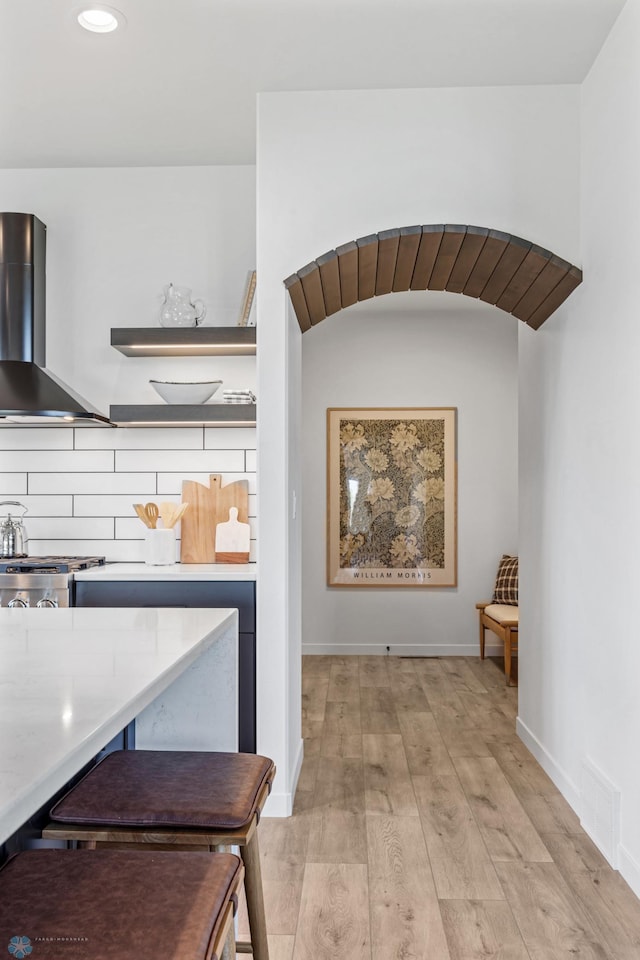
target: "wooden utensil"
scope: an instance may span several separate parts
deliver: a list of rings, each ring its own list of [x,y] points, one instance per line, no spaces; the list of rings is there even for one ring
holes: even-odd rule
[[[147,515],[145,511],[145,507],[141,504],[133,504],[133,506],[139,518],[140,518],[147,528],[151,528],[151,525],[148,519]]]
[[[166,529],[174,528],[190,504],[186,503],[179,505],[169,502],[162,502],[159,507],[160,516]]]
[[[180,505],[177,509],[173,521],[173,525],[175,525],[179,522],[189,506],[189,502],[185,502]]]
[[[159,513],[157,504],[150,502],[145,505],[144,509],[151,529],[155,530]]]
[[[161,502],[159,506],[159,511],[163,524],[166,529],[169,529],[174,526],[175,522],[174,516],[177,511],[177,506],[170,502]]]

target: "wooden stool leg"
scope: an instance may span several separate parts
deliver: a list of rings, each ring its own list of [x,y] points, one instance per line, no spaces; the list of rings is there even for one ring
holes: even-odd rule
[[[479,619],[480,641],[480,659],[484,660],[485,656],[485,630],[482,619],[483,613],[484,612],[480,611]]]
[[[254,960],[268,960],[269,956],[261,875],[260,861],[257,831],[255,831],[248,843],[240,848],[240,852],[245,868],[245,889],[249,922]]]
[[[512,660],[511,637],[511,629],[508,627],[504,627],[504,660],[506,681],[507,685],[512,686]]]
[[[236,950],[235,931],[234,922],[232,921],[225,943],[221,958],[221,960],[236,960]]]

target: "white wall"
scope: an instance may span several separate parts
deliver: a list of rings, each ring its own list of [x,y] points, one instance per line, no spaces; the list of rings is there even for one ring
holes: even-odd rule
[[[170,282],[192,288],[194,298],[202,298],[208,307],[206,325],[235,325],[240,310],[248,271],[255,267],[255,168],[251,166],[232,167],[51,169],[0,170],[0,210],[34,213],[47,225],[47,367],[105,413],[111,403],[160,403],[148,380],[222,378],[227,389],[254,385],[254,358],[125,358],[110,346],[111,327],[158,326],[163,287]]]
[[[299,464],[288,455],[289,422],[296,408],[295,375],[290,379],[288,336],[301,337],[289,327],[283,279],[312,259],[342,243],[384,229],[419,223],[449,222],[481,225],[520,235],[572,261],[579,259],[578,87],[534,87],[290,93],[261,94],[258,101],[257,226],[258,311],[260,336],[258,367],[258,472],[260,479],[260,576],[258,584],[259,630],[268,635],[271,659],[262,676],[277,702],[287,703],[287,686],[300,690],[299,643],[296,618],[289,619],[290,604],[297,602],[298,576],[289,547],[296,534],[291,499]],[[284,720],[259,708],[259,724],[273,742],[279,741],[280,793],[274,798],[283,812],[290,808],[301,751],[299,715],[295,717],[291,700]]]
[[[126,358],[110,346],[111,327],[158,326],[163,286],[169,282],[192,287],[194,297],[202,297],[208,308],[206,325],[236,324],[248,271],[255,266],[255,167],[136,168],[0,170],[0,210],[35,213],[47,226],[47,366],[105,414],[112,403],[163,403],[148,383],[149,379],[223,379],[223,388],[255,387],[255,358]],[[205,481],[210,471],[223,473],[223,483],[246,476],[251,485],[252,560],[256,555],[255,429],[173,428],[5,428],[0,429],[0,498],[21,500],[27,505],[31,553],[99,554],[113,560],[142,560],[143,529],[130,504],[151,499],[180,500],[182,478]]]
[[[394,655],[476,655],[478,651],[476,601],[490,597],[495,572],[501,553],[517,553],[517,321],[487,305],[450,295],[415,292],[407,315],[394,311],[394,294],[371,310],[369,301],[329,318],[304,335],[302,378],[304,428],[302,438],[304,507],[303,520],[303,653],[385,653],[387,644]],[[458,525],[458,588],[382,589],[333,588],[326,586],[326,409],[331,406],[358,407],[457,406]]]
[[[303,577],[302,530],[301,513],[303,484],[300,457],[305,429],[300,402],[302,366],[302,346],[297,320],[290,303],[287,308],[287,351],[288,355],[287,412],[287,455],[290,466],[286,501],[289,506],[290,518],[288,531],[287,560],[290,572],[287,619],[287,633],[291,645],[284,658],[287,674],[286,742],[288,755],[296,760],[291,772],[292,781],[296,781],[303,758],[300,741],[302,704],[299,670],[302,652],[302,593],[301,588]]]
[[[529,584],[521,602],[521,674],[528,679],[520,688],[520,722],[522,734],[580,813],[590,834],[640,895],[640,770],[636,761],[640,721],[640,650],[635,627],[637,607],[640,452],[637,438],[640,419],[640,330],[638,326],[636,212],[640,205],[640,61],[640,2],[629,0],[582,88],[582,257],[585,280],[563,309],[536,334],[522,328],[520,338],[520,384],[521,578]],[[620,802],[619,833],[616,827],[615,805]]]

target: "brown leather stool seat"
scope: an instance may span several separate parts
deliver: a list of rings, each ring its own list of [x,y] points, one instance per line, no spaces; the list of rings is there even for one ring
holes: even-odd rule
[[[244,881],[252,946],[238,943],[238,951],[253,952],[255,960],[269,960],[257,834],[257,823],[275,775],[275,766],[270,759],[253,754],[210,752],[132,750],[110,753],[56,804],[50,814],[52,821],[43,832],[43,837],[73,841],[84,847],[136,845],[148,849],[195,849],[222,850],[238,845],[245,869]]]
[[[227,939],[233,956],[233,920],[243,869],[240,859],[230,854],[158,852],[154,853],[107,851],[35,850],[18,854],[0,870],[0,940],[16,960],[31,956],[32,960],[122,960],[123,956],[141,960],[219,960]]]

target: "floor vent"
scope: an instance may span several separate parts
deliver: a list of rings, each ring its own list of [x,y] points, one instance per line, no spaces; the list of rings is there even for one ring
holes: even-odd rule
[[[617,870],[619,832],[620,792],[606,776],[588,757],[583,762],[581,784],[581,824],[611,865]]]

